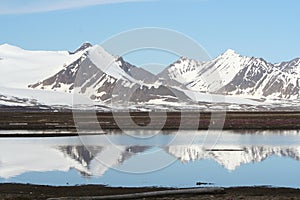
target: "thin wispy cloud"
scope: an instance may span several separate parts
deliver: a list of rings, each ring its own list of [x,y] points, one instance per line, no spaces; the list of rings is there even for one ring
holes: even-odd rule
[[[0,15],[11,14],[23,14],[30,13],[45,12],[70,9],[85,7],[96,5],[105,4],[121,3],[130,2],[141,2],[150,1],[148,0],[38,0],[40,1],[34,0],[1,0],[0,3]]]

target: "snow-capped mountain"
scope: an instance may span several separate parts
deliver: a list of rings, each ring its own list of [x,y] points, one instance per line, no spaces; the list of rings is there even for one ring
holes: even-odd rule
[[[261,58],[249,57],[240,55],[233,50],[229,49],[224,53],[211,61],[205,62],[201,62],[185,58],[181,58],[161,72],[158,76],[167,80],[174,80],[184,85],[191,90],[204,92],[246,96],[254,96],[258,98],[270,98],[293,99],[299,99],[300,95],[300,59],[295,59],[289,62],[285,62],[274,64],[268,62]]]
[[[78,59],[54,75],[44,80],[28,86],[32,88],[72,93],[77,89],[78,92],[94,100],[100,100],[106,102],[146,102],[157,99],[174,102],[180,100],[189,101],[189,97],[179,90],[166,86],[158,84],[149,84],[150,82],[154,82],[154,75],[142,69],[136,67],[123,60],[123,58],[112,56],[100,46],[96,45],[91,47]]]
[[[232,50],[228,50],[224,53],[211,61],[203,62],[182,57],[157,75],[151,73],[126,61],[122,57],[114,56],[98,45],[92,45],[86,42],[73,52],[67,51],[29,51],[8,44],[0,45],[0,70],[2,77],[0,81],[0,104],[7,106],[37,106],[58,105],[57,99],[67,99],[68,103],[62,101],[62,105],[72,107],[72,98],[74,93],[82,95],[89,98],[101,106],[111,109],[110,105],[121,105],[130,102],[130,106],[135,106],[138,110],[150,107],[156,109],[186,108],[191,109],[195,107],[209,110],[222,104],[230,109],[269,109],[270,105],[274,99],[280,100],[281,106],[291,100],[299,99],[300,81],[300,59],[274,64],[268,62],[261,58],[242,56]],[[45,98],[50,95],[57,98]],[[261,100],[266,100],[262,106]],[[9,88],[18,88],[10,91]],[[48,102],[51,99],[55,102]],[[68,93],[68,98],[65,97]]]

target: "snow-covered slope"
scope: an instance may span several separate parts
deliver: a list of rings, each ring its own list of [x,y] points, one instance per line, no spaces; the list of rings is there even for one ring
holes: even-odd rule
[[[46,92],[42,90],[24,89],[18,89],[6,88],[0,87],[1,95],[7,97],[7,99],[14,99],[12,98],[17,97],[20,99],[26,100],[40,104],[45,105],[53,106],[54,105],[62,105],[71,106],[72,104],[72,96],[71,94],[59,92],[49,91]],[[37,104],[33,104],[31,105],[35,105]]]
[[[0,86],[4,87],[25,88],[34,81],[42,80],[46,77],[48,77],[56,73],[72,62],[80,57],[84,53],[85,49],[80,50],[75,53],[70,53],[67,51],[30,51],[22,49],[18,47],[7,44],[2,44],[4,45],[0,45],[0,72],[1,76],[0,81]]]

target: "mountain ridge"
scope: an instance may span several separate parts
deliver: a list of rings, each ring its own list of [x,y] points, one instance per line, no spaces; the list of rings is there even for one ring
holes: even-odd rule
[[[79,93],[86,95],[92,99],[110,102],[143,102],[158,99],[162,99],[166,101],[177,101],[181,99],[186,101],[190,98],[182,92],[170,87],[153,83],[149,84],[151,77],[151,73],[139,68],[124,61],[122,57],[117,57],[111,55],[99,45],[94,46],[89,48],[83,53],[81,57],[57,73],[53,76],[35,84],[29,85],[30,88],[38,89],[53,90],[71,93],[77,88],[79,89]],[[140,74],[149,76],[144,78]]]
[[[300,83],[300,59],[298,58],[293,59],[289,62],[285,62],[274,64],[268,62],[262,58],[250,57],[240,55],[233,50],[230,49],[225,52],[211,61],[205,62],[201,62],[186,58],[181,58],[162,71],[159,75],[168,80],[174,80],[183,84],[190,89],[196,91],[229,95],[242,95],[255,96],[259,98],[265,98],[269,97],[273,98],[294,99],[299,99]],[[288,87],[284,87],[286,83]],[[278,80],[280,83],[276,84]]]
[[[219,56],[209,61],[204,62],[191,59],[183,56],[168,66],[156,75],[144,69],[131,64],[118,55],[112,55],[100,46],[85,42],[73,52],[67,51],[28,51],[8,44],[0,45],[0,71],[4,71],[8,79],[8,88],[11,82],[18,87],[69,93],[76,91],[87,96],[93,100],[99,100],[105,103],[121,103],[131,102],[135,104],[149,103],[155,105],[171,104],[175,102],[179,105],[197,105],[202,104],[208,99],[198,99],[191,96],[202,98],[206,95],[224,95],[261,101],[271,100],[286,101],[300,99],[300,58],[273,64],[261,58],[242,56],[232,49],[229,49]],[[9,66],[14,66],[14,71],[4,69]],[[34,69],[38,69],[35,77],[31,74]],[[2,80],[1,84],[6,86],[6,82]],[[26,61],[24,65],[22,60]]]

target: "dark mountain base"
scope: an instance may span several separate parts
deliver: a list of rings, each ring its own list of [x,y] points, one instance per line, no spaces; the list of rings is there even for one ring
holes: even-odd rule
[[[125,112],[120,112],[116,113],[106,112],[97,113],[97,116],[91,112],[81,112],[74,115],[76,119],[74,123],[73,113],[69,111],[63,112],[56,112],[18,111],[12,112],[2,111],[0,114],[0,130],[60,130],[69,131],[72,136],[78,126],[80,130],[86,130],[92,133],[99,133],[99,123],[103,130],[117,129],[130,129],[153,130],[163,126],[162,130],[171,130],[184,129],[188,130],[193,129],[205,130],[209,128],[212,129],[293,129],[300,129],[300,112],[229,112],[225,113],[219,112],[205,112],[201,113],[191,112],[168,112],[165,121],[164,114],[166,113],[156,112],[149,113],[147,112],[132,112],[130,115],[132,120],[128,120],[129,118]],[[135,128],[137,124],[139,128]]]

